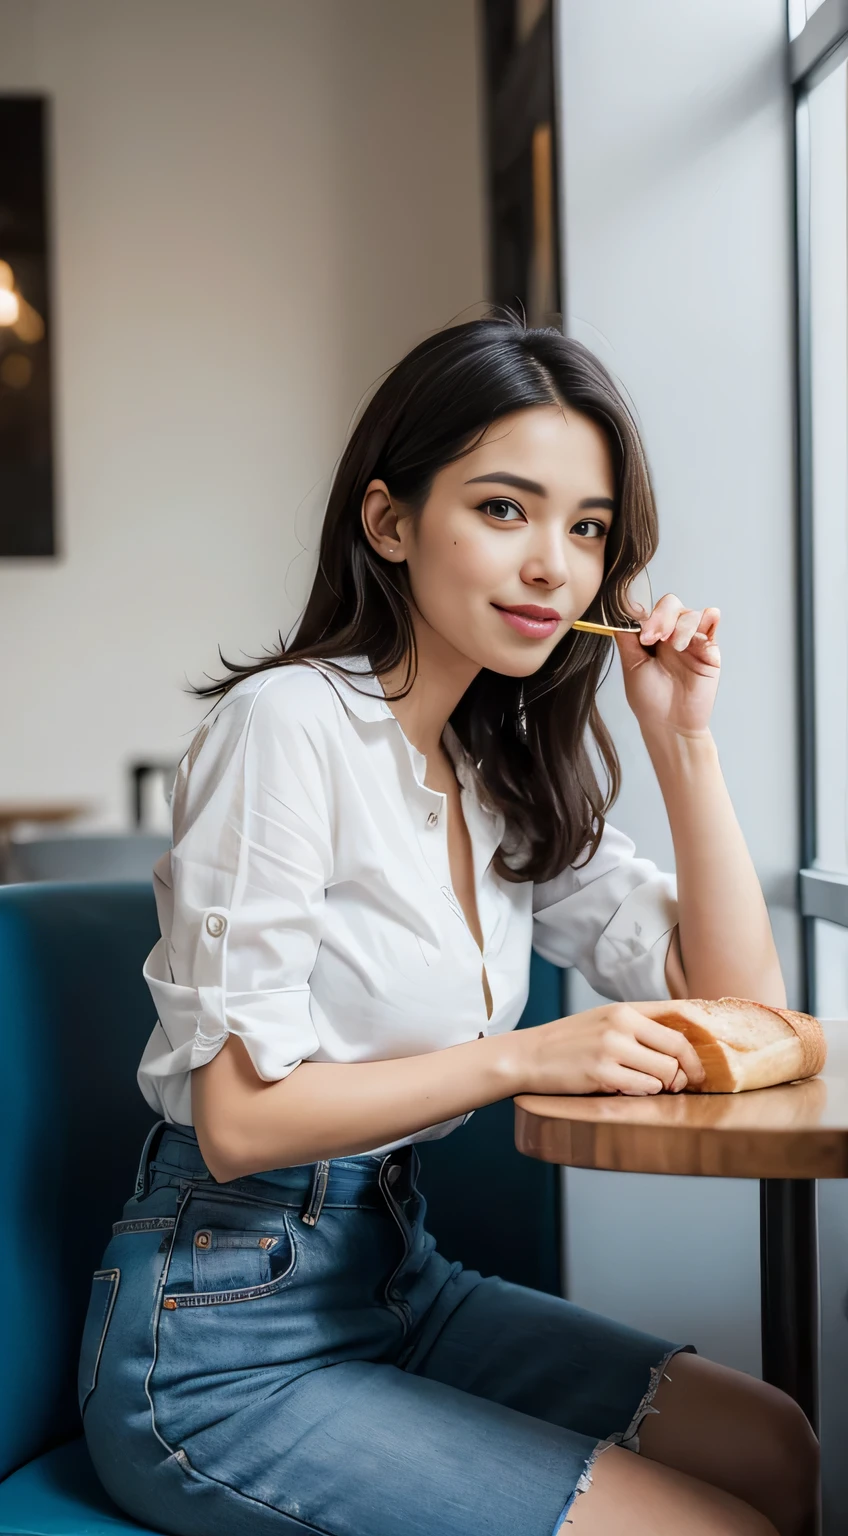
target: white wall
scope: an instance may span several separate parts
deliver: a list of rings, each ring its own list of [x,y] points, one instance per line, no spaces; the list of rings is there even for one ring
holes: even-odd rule
[[[131,755],[179,755],[200,708],[180,690],[217,666],[216,650],[257,652],[290,624],[305,593],[309,559],[292,564],[302,539],[313,542],[323,494],[359,397],[411,344],[483,297],[485,291],[476,31],[473,0],[429,0],[426,6],[367,0],[0,0],[0,90],[43,90],[53,101],[57,440],[60,494],[59,561],[0,561],[0,798],[79,797],[103,820],[120,820],[125,808],[124,764]]]
[[[628,389],[641,419],[658,494],[662,540],[652,571],[655,597],[674,590],[688,606],[717,604],[722,610],[723,675],[714,722],[724,772],[769,904],[791,1000],[799,1000],[800,961],[795,886],[799,858],[798,821],[793,463],[791,124],[784,70],[786,0],[644,0],[559,0],[566,275],[568,329],[598,353]],[[749,1183],[660,1179],[569,1171],[566,1183],[570,1293],[575,1299],[676,1339],[693,1341],[703,1353],[754,1372],[760,1369],[757,1186]],[[601,705],[623,759],[624,788],[612,818],[664,867],[674,868],[666,814],[634,719],[627,709],[616,666]],[[577,979],[571,1006],[589,1006],[593,996]]]

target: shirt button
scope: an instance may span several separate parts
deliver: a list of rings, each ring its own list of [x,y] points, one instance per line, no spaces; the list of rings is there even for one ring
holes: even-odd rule
[[[427,819],[429,826],[433,827],[437,825],[439,820],[439,816],[437,812],[434,811],[429,814]]]
[[[222,936],[225,931],[227,926],[226,919],[221,915],[217,913],[211,913],[207,916],[205,926],[209,935],[214,938],[218,938]]]

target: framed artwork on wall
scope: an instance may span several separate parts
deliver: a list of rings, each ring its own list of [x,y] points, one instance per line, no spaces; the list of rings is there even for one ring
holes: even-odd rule
[[[561,301],[552,0],[484,0],[482,11],[484,38],[486,125],[490,231],[490,298],[502,305],[522,307],[530,325],[560,324]]]
[[[0,558],[55,556],[54,473],[46,149],[47,105],[42,97],[0,95]]]

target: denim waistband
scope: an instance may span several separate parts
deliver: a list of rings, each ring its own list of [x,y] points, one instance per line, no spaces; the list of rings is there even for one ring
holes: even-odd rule
[[[386,1154],[364,1154],[269,1170],[231,1181],[225,1187],[231,1191],[259,1192],[270,1184],[284,1201],[304,1205],[304,1219],[313,1225],[324,1205],[337,1206],[381,1204],[386,1181],[393,1186],[395,1196],[401,1198],[413,1189],[420,1163],[413,1145],[406,1145]],[[150,1130],[141,1153],[135,1191],[140,1198],[148,1192],[151,1175],[159,1173],[194,1184],[208,1181],[213,1186],[217,1183],[205,1163],[193,1127],[160,1120]]]

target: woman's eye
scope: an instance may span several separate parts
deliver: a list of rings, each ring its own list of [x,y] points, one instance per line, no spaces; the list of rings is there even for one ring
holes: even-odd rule
[[[506,522],[516,520],[509,514],[514,514],[519,520],[525,520],[521,508],[515,503],[507,499],[497,498],[483,503],[481,509],[487,512],[497,521]]]
[[[574,531],[578,532],[582,529],[586,529],[590,530],[589,537],[605,537],[608,531],[604,524],[591,520],[585,520],[575,525]]]

